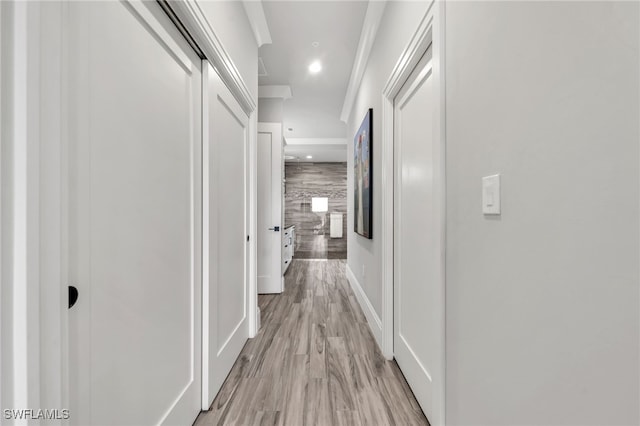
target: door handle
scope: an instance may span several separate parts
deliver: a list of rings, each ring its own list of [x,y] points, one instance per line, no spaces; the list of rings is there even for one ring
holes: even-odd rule
[[[78,297],[78,291],[76,287],[74,286],[68,286],[69,295],[69,299],[68,306],[69,309],[73,307],[77,301]]]
[[[273,228],[269,228],[269,230],[274,230],[272,231],[278,232],[280,231],[280,227],[278,226],[274,226]]]

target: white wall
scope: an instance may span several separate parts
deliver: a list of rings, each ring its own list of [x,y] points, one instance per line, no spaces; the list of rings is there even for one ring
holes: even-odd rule
[[[241,1],[198,0],[198,3],[225,49],[228,53],[246,84],[253,98],[257,103],[258,97],[258,46],[252,29]]]
[[[446,7],[447,149],[447,416],[448,424],[639,424],[639,403],[639,197],[639,4],[603,2],[484,2],[470,3],[448,2]],[[481,176],[502,173],[502,218],[495,220],[484,218],[481,212]]]
[[[284,100],[281,98],[260,98],[258,101],[258,122],[270,122],[283,123],[283,106]]]
[[[587,424],[638,424],[640,404],[639,301],[639,191],[639,78],[639,4],[635,2],[455,2],[446,3],[447,266],[447,423],[452,425]],[[352,138],[367,108],[374,108],[373,156],[374,240],[366,240],[354,234],[352,214],[348,216],[348,262],[376,311],[381,314],[380,250],[380,103],[382,87],[426,9],[426,3],[389,2],[347,127]],[[502,173],[502,218],[487,219],[481,213],[481,176]],[[348,153],[349,195],[353,187],[352,143]],[[349,212],[354,211],[350,194]]]
[[[391,1],[387,4],[359,91],[347,124],[348,196],[347,232],[348,242],[348,265],[359,282],[377,315],[381,317],[381,223],[380,219],[381,203],[380,195],[381,181],[380,169],[381,165],[380,148],[381,122],[381,96],[383,87],[395,64],[427,9],[428,3],[420,2]],[[372,174],[373,178],[373,240],[368,240],[354,232],[353,211],[353,138],[363,119],[368,108],[373,108]],[[363,264],[365,272],[363,276]]]

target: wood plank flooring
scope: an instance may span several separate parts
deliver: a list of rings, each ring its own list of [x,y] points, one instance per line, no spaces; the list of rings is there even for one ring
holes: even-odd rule
[[[293,260],[285,278],[285,292],[279,295],[260,295],[259,300],[262,316],[262,328],[255,338],[248,341],[209,411],[200,414],[194,425],[274,425],[291,426],[314,425],[429,425],[395,362],[386,361],[380,352],[370,331],[363,313],[346,279],[344,260]]]

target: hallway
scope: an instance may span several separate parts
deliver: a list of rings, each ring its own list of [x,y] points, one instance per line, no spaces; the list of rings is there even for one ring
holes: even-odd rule
[[[248,341],[209,411],[200,414],[195,425],[324,425],[424,425],[428,424],[395,362],[389,362],[382,357],[345,275],[345,262],[341,260],[294,260],[285,278],[285,292],[279,295],[259,295],[259,302],[262,318],[262,328],[255,338]]]

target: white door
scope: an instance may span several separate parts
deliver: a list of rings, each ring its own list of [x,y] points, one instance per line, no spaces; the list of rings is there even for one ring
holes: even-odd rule
[[[249,193],[248,164],[249,118],[209,63],[205,62],[203,69],[205,89],[204,102],[204,161],[203,222],[204,232],[203,253],[204,325],[203,343],[204,347],[203,371],[205,380],[203,390],[203,409],[208,409],[238,356],[249,335],[248,311],[249,307],[248,287],[249,281]]]
[[[65,106],[69,174],[68,211],[68,262],[70,283],[79,289],[79,300],[69,311],[70,424],[85,425],[114,425],[191,424],[200,411],[201,379],[201,169],[201,62],[155,2],[68,2],[65,21],[66,55]]]
[[[257,281],[258,293],[280,293],[284,290],[282,274],[282,235],[284,223],[282,186],[284,165],[283,161],[282,130],[281,124],[273,123],[258,123],[257,156]]]
[[[439,403],[436,399],[440,397],[439,388],[442,384],[441,369],[443,357],[442,287],[443,265],[441,215],[442,204],[439,190],[440,151],[438,142],[434,137],[435,117],[439,106],[436,100],[432,76],[431,47],[418,64],[394,101],[394,142],[395,172],[394,195],[394,355],[424,412],[431,424],[441,424]]]

